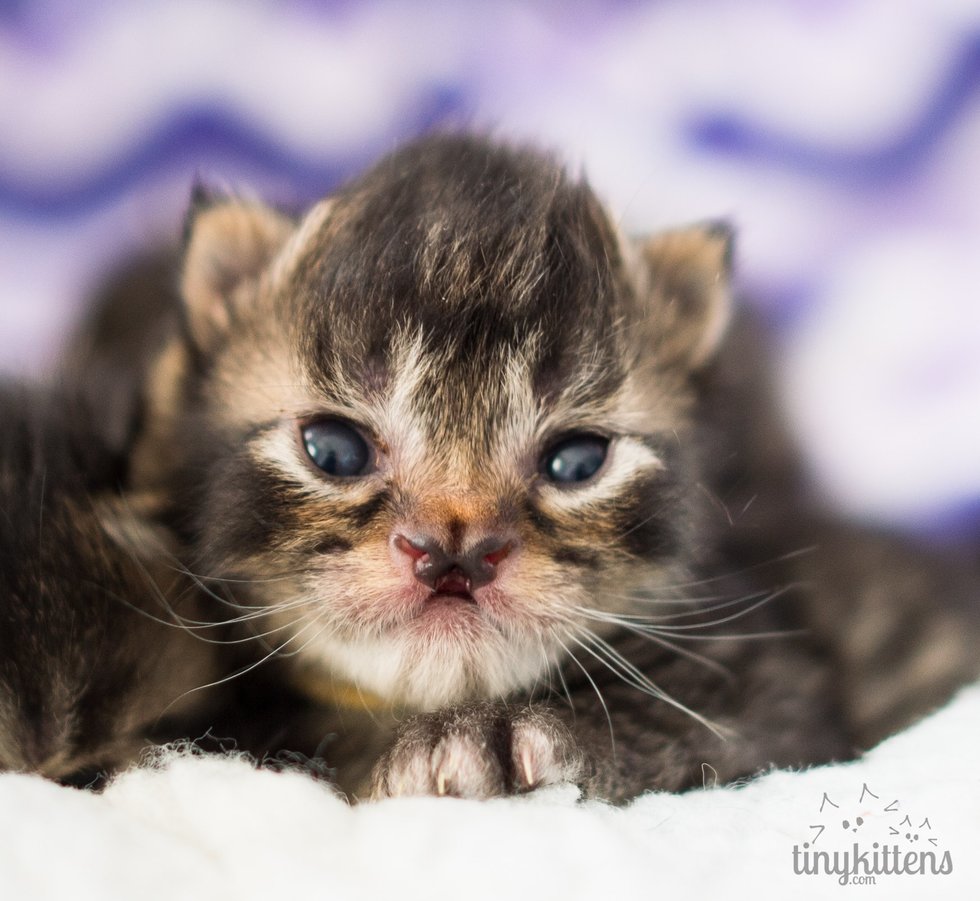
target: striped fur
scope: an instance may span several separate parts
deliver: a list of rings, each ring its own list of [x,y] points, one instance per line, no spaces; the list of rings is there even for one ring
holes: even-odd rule
[[[620,235],[591,191],[547,156],[474,138],[436,136],[394,153],[296,222],[252,203],[214,198],[191,218],[183,281],[185,328],[157,363],[145,427],[133,460],[134,482],[196,551],[190,566],[218,589],[256,663],[275,656],[297,682],[342,685],[335,697],[370,697],[363,741],[344,728],[314,727],[314,749],[326,730],[361,748],[334,762],[358,785],[377,750],[383,710],[413,712],[374,771],[373,792],[432,791],[487,796],[574,776],[604,797],[620,800],[648,787],[678,789],[700,784],[706,762],[723,782],[773,764],[795,765],[844,757],[916,716],[977,670],[977,616],[967,608],[978,579],[902,542],[830,521],[812,504],[795,455],[757,378],[759,349],[741,326],[727,338],[731,236],[726,227],[708,223],[633,242]],[[458,600],[439,598],[414,575],[399,537],[420,534],[464,556],[490,538],[507,546],[493,580]],[[356,478],[326,477],[308,458],[300,438],[303,427],[324,417],[345,421],[370,444],[373,466]],[[608,457],[591,479],[570,486],[548,482],[541,462],[558,441],[577,432],[608,438]],[[907,640],[906,624],[926,621],[927,649]]]
[[[621,596],[676,579],[685,566],[695,496],[684,487],[687,378],[707,354],[705,343],[726,302],[725,236],[694,228],[658,251],[661,275],[651,275],[645,254],[619,236],[589,189],[544,156],[465,138],[439,138],[398,153],[292,225],[278,213],[229,198],[198,209],[192,223],[183,279],[189,341],[157,386],[158,409],[172,408],[174,370],[184,370],[177,413],[158,416],[137,459],[151,484],[160,458],[180,461],[180,479],[194,482],[197,539],[209,574],[254,581],[241,595],[242,604],[280,604],[268,620],[311,659],[397,704],[426,709],[470,698],[500,697],[543,680],[562,656],[560,640],[577,605],[622,609]],[[424,592],[391,552],[392,534],[418,528],[464,551],[492,531],[513,536],[517,547],[494,584],[481,590],[478,613],[462,610],[429,627]],[[309,463],[297,438],[298,424],[328,414],[356,424],[376,447],[380,465],[373,475],[345,482],[326,478]],[[592,483],[571,488],[549,484],[538,471],[542,454],[561,437],[580,430],[610,437],[610,458]],[[672,345],[657,356],[658,323],[670,320]]]

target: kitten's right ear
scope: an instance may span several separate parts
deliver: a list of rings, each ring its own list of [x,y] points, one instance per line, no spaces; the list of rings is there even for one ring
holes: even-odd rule
[[[713,221],[662,232],[640,242],[640,253],[645,269],[650,315],[657,330],[658,352],[663,360],[688,370],[697,369],[711,358],[724,335],[731,312],[731,277],[734,231],[726,221]]]
[[[185,247],[182,281],[182,293],[191,337],[201,350],[208,350],[227,332],[234,315],[236,303],[242,302],[243,287],[255,282],[293,232],[294,224],[287,216],[261,204],[215,195],[198,184],[194,189],[184,229]]]

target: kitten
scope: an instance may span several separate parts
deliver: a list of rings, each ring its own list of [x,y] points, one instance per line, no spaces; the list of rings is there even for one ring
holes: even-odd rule
[[[170,343],[152,373],[147,421],[133,458],[136,483],[167,503],[161,515],[189,539],[195,572],[235,583],[233,601],[254,615],[285,679],[336,704],[357,760],[334,748],[342,787],[359,794],[433,793],[485,797],[570,779],[592,794],[619,801],[651,788],[674,790],[751,775],[761,769],[846,758],[937,702],[976,671],[975,582],[951,574],[943,561],[912,561],[903,542],[835,524],[805,498],[792,450],[759,401],[740,324],[729,336],[731,234],[723,225],[694,226],[637,241],[621,236],[591,191],[546,156],[469,137],[434,137],[403,148],[297,220],[258,204],[198,195],[191,215],[183,269],[184,335]],[[921,563],[919,584],[906,584],[903,575]]]
[[[142,521],[115,491],[124,470],[122,457],[107,448],[106,437],[85,405],[70,394],[36,386],[0,385],[0,406],[4,426],[0,433],[0,770],[33,772],[78,785],[97,784],[103,776],[135,760],[152,737],[168,737],[168,723],[199,709],[214,696],[194,690],[218,676],[211,646],[180,624],[201,621],[203,613],[195,585],[176,571],[160,548],[169,543],[158,528]]]
[[[118,461],[120,483],[125,482],[130,449],[140,429],[144,412],[144,391],[149,370],[165,345],[178,333],[180,312],[177,278],[179,259],[176,247],[161,247],[127,260],[98,285],[86,307],[85,314],[70,336],[58,365],[60,381],[74,386],[79,401],[100,414],[90,425],[98,428],[100,443]]]

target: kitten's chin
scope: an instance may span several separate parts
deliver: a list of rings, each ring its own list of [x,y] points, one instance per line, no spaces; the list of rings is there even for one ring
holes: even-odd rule
[[[426,711],[470,700],[503,698],[517,690],[528,688],[543,678],[549,666],[541,640],[479,634],[482,630],[465,631],[459,616],[434,608],[424,616],[432,621],[424,628],[396,636],[350,638],[324,637],[308,647],[300,656],[300,666],[313,666],[341,679],[395,707]]]

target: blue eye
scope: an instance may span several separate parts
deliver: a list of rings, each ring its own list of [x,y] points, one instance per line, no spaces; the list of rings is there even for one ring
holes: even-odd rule
[[[371,469],[372,459],[371,449],[363,437],[351,426],[341,420],[322,420],[304,426],[301,433],[304,447],[312,462],[327,475],[344,478],[363,475]]]
[[[608,439],[594,434],[578,434],[566,438],[550,449],[542,459],[542,472],[552,482],[565,484],[583,482],[589,479],[596,474],[606,459],[609,445]]]

